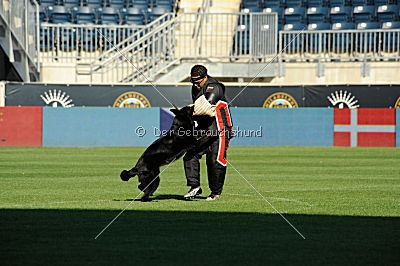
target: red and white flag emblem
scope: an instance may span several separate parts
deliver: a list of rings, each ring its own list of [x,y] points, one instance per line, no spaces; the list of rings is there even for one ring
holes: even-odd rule
[[[363,108],[359,109],[334,109],[334,146],[369,147],[396,147],[396,135],[395,131],[396,117],[396,113],[395,109],[376,109]]]

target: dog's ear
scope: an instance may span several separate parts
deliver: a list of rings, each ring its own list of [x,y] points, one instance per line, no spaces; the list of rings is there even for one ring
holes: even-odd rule
[[[178,114],[180,110],[175,108],[169,110],[176,115]]]
[[[192,106],[186,106],[180,110],[184,111],[185,116],[191,117],[193,115],[194,109],[194,105],[190,105]]]

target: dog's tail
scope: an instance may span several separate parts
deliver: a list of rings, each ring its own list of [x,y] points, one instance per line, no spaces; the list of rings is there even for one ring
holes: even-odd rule
[[[131,169],[130,171],[124,170],[121,172],[120,177],[123,181],[127,181],[131,178],[138,174],[138,170],[135,168]]]

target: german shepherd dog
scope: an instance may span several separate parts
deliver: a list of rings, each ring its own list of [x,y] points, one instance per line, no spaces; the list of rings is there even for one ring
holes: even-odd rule
[[[135,166],[130,170],[123,170],[120,175],[120,176],[123,181],[127,181],[134,176],[138,175],[139,184],[138,188],[145,193],[140,200],[144,201],[148,201],[150,196],[155,192],[159,185],[160,181],[159,175],[161,166],[169,164],[178,159],[193,145],[197,142],[194,134],[186,134],[186,132],[193,132],[195,125],[195,123],[192,117],[193,113],[193,106],[187,106],[180,109],[171,109],[175,116],[171,127],[167,134],[154,141],[144,152],[138,160]]]

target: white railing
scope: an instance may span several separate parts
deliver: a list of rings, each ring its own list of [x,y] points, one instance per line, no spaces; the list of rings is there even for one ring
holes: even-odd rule
[[[380,30],[340,30],[312,31],[305,31],[298,36],[299,31],[281,31],[279,34],[279,45],[280,49],[285,48],[280,59],[287,62],[299,60],[310,61],[315,60],[320,62],[329,61],[368,61],[387,60],[400,61],[400,30],[378,29]]]

